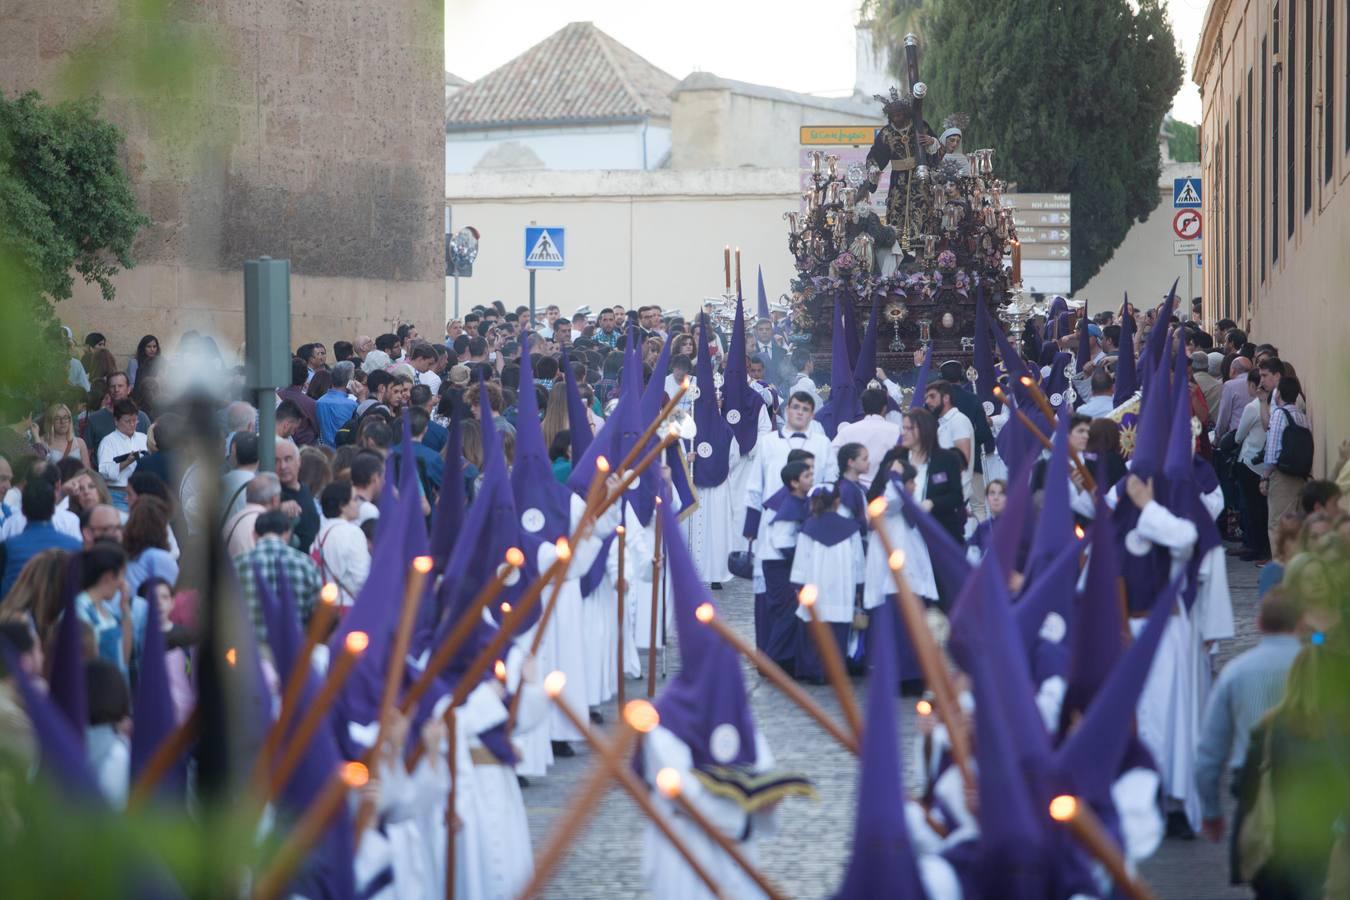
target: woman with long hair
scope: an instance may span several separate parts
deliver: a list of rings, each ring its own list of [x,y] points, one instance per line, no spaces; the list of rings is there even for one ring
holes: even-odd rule
[[[39,440],[47,451],[47,458],[54,464],[65,458],[78,458],[86,468],[90,467],[90,455],[84,440],[76,433],[74,421],[70,408],[63,403],[56,403],[49,406],[43,414],[40,424]]]
[[[566,385],[562,379],[558,379],[549,392],[544,414],[541,423],[545,445],[551,447],[558,433],[570,429],[570,423],[568,414]]]
[[[49,549],[36,554],[23,568],[0,606],[0,618],[28,617],[35,628],[42,646],[47,647],[61,613],[63,600],[63,582],[67,574],[70,556],[60,549]]]
[[[86,355],[83,361],[91,383],[100,379],[105,380],[111,375],[119,370],[116,358],[106,346],[92,351]]]
[[[133,594],[137,593],[145,579],[159,577],[172,584],[178,580],[179,568],[170,551],[169,536],[170,511],[168,505],[158,497],[146,494],[140,495],[123,528],[123,547],[127,556],[125,580]]]
[[[332,386],[333,382],[332,375],[330,371],[326,369],[322,369],[314,373],[306,392],[307,395],[316,402],[325,395]]]
[[[142,337],[138,343],[135,355],[128,363],[127,372],[129,380],[133,386],[137,385],[139,376],[152,374],[160,359],[160,345],[156,336],[148,334]]]
[[[964,462],[956,451],[939,447],[936,420],[926,408],[913,408],[903,414],[901,446],[905,452],[905,459],[915,470],[915,497],[958,543],[963,543],[966,512],[961,480]]]

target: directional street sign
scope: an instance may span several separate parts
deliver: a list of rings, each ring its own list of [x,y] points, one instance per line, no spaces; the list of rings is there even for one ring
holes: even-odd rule
[[[533,226],[525,228],[524,267],[529,270],[549,269],[560,270],[564,268],[565,258],[565,229],[561,227],[538,227]]]
[[[1070,231],[1068,227],[1050,228],[1027,226],[1018,226],[1017,235],[1022,244],[1060,243],[1067,244],[1070,240]]]
[[[1184,208],[1176,213],[1173,220],[1173,226],[1176,236],[1184,241],[1193,241],[1200,238],[1202,229],[1202,217],[1200,212]]]
[[[1018,207],[1013,216],[1014,223],[1019,229],[1023,227],[1066,227],[1070,225],[1070,210],[1028,210]]]
[[[1176,240],[1174,243],[1174,255],[1178,256],[1189,255],[1199,255],[1202,249],[1202,241],[1198,240]]]
[[[1037,244],[1023,243],[1021,250],[1023,260],[1068,260],[1070,256],[1070,247],[1066,244],[1049,244],[1043,243]]]
[[[1194,208],[1199,209],[1202,205],[1202,179],[1197,177],[1174,178],[1174,208],[1179,209]]]

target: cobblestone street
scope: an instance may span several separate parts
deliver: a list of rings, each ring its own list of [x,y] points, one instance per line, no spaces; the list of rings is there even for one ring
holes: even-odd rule
[[[813,780],[820,795],[817,802],[793,800],[780,807],[778,834],[760,844],[762,870],[791,898],[822,898],[837,888],[852,839],[856,765],[851,757],[782,695],[746,667],[745,676],[758,726],[765,732],[781,768],[803,772]],[[646,895],[640,870],[644,820],[634,805],[616,789],[610,792],[556,874],[548,898],[628,898]],[[1245,888],[1231,888],[1227,882],[1226,846],[1197,841],[1166,841],[1142,870],[1161,900],[1224,900],[1251,896]],[[579,746],[577,757],[557,761],[547,778],[536,779],[524,793],[534,847],[540,847],[567,805],[576,783],[590,764],[587,751]],[[1238,634],[1221,652],[1223,661],[1254,643],[1257,571],[1251,564],[1230,562],[1229,572]],[[752,637],[752,596],[746,581],[736,580],[714,596],[725,618],[743,634]],[[915,711],[911,703],[905,702],[902,730],[907,769],[912,766]],[[802,685],[810,695],[841,722],[838,707],[829,686]],[[646,681],[628,681],[628,697],[645,696]],[[603,709],[607,723],[614,718],[613,702]],[[854,682],[862,704],[866,680]],[[678,654],[672,647],[671,670],[678,664]]]

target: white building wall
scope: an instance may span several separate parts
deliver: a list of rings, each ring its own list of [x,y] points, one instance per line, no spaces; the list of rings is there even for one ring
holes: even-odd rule
[[[1135,223],[1112,257],[1093,278],[1074,295],[1076,299],[1086,299],[1090,315],[1109,309],[1118,309],[1126,291],[1137,306],[1144,306],[1161,302],[1174,280],[1178,281],[1178,296],[1184,296],[1187,311],[1190,299],[1202,293],[1202,271],[1192,265],[1194,257],[1173,255],[1174,232],[1172,222],[1175,211],[1172,207],[1173,178],[1201,176],[1199,163],[1174,163],[1164,166],[1159,181],[1160,203],[1146,221]],[[1191,285],[1188,289],[1188,267]]]
[[[756,300],[756,265],[763,265],[767,292],[773,300],[786,290],[794,274],[782,213],[799,206],[795,169],[690,170],[647,172],[515,172],[449,176],[446,190],[456,226],[473,225],[481,232],[480,249],[472,278],[460,279],[460,312],[500,298],[509,308],[528,303],[528,274],[523,267],[525,226],[532,224],[566,227],[566,269],[537,274],[537,305],[557,304],[567,313],[579,306],[620,303],[627,307],[653,302],[692,315],[704,298],[722,294],[724,245],[742,249],[742,285],[748,302]],[[453,312],[451,282],[447,279],[447,312]]]
[[[446,171],[448,176],[478,171],[536,169],[568,171],[581,170],[638,170],[657,167],[671,150],[671,134],[669,123],[623,123],[593,126],[504,128],[481,131],[450,131],[446,141]]]

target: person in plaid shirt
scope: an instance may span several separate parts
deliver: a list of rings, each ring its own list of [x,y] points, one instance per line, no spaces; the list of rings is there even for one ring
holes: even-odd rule
[[[290,531],[290,519],[278,510],[271,510],[258,515],[254,527],[256,538],[255,547],[235,558],[237,576],[260,642],[266,640],[266,626],[258,597],[255,571],[259,573],[274,592],[279,591],[279,572],[284,571],[299,612],[302,626],[306,623],[319,597],[322,581],[318,567],[310,557],[289,545]]]

